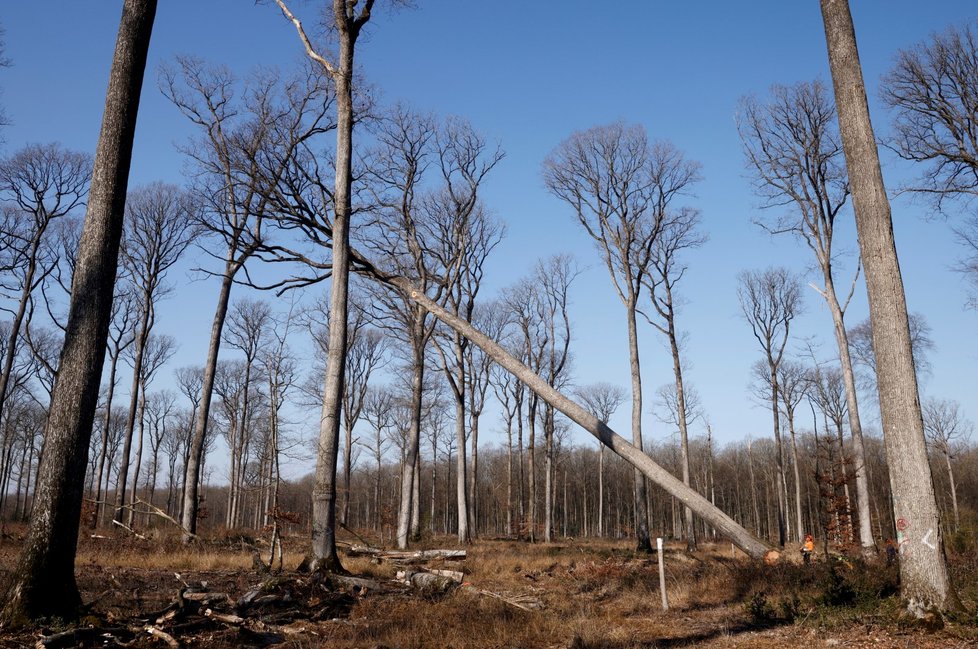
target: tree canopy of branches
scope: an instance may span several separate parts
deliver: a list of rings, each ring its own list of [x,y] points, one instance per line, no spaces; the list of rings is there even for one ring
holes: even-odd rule
[[[67,216],[84,203],[92,173],[92,161],[89,155],[66,150],[57,144],[45,145],[29,145],[0,163],[0,270],[6,271],[0,277],[0,291],[17,295],[0,375],[0,417],[3,412],[10,377],[23,328],[29,324],[33,312],[32,296],[57,266],[60,256],[56,245],[52,245],[51,229],[55,222]]]
[[[644,128],[618,122],[575,133],[559,145],[544,162],[544,181],[549,191],[571,207],[578,221],[595,243],[609,272],[614,287],[626,310],[632,391],[632,441],[638,448],[642,448],[642,387],[636,314],[645,278],[650,271],[654,248],[668,211],[677,197],[690,190],[699,177],[699,166],[668,142],[650,142]],[[647,512],[647,495],[644,478],[636,471],[634,489],[636,534],[639,550],[652,550]]]
[[[203,250],[217,261],[219,270],[203,269],[204,274],[221,277],[202,380],[199,407],[202,416],[196,418],[184,483],[181,524],[186,531],[184,541],[190,541],[196,531],[200,469],[207,433],[215,373],[232,288],[240,273],[248,273],[248,263],[265,245],[266,218],[275,210],[273,186],[280,182],[293,161],[293,154],[310,138],[333,129],[335,125],[329,118],[335,98],[327,78],[313,66],[293,77],[280,80],[269,74],[257,73],[239,88],[237,80],[224,68],[208,66],[192,58],[179,58],[175,67],[163,69],[160,82],[164,93],[200,132],[182,149],[190,162],[193,194],[201,200],[200,229],[207,236]],[[219,249],[211,252],[209,244],[217,240]]]
[[[783,546],[786,538],[786,504],[787,495],[780,424],[778,371],[789,337],[791,323],[803,307],[799,279],[785,268],[772,267],[762,271],[745,271],[739,277],[738,295],[744,316],[762,349],[769,374],[770,399],[777,456],[778,486],[778,529],[779,545]]]
[[[823,288],[817,289],[826,302],[831,315],[846,392],[848,416],[852,438],[856,477],[860,543],[867,556],[873,554],[875,547],[870,519],[869,490],[855,376],[844,319],[859,272],[857,268],[848,296],[840,300],[836,287],[836,221],[849,196],[849,185],[843,162],[843,154],[837,131],[834,104],[819,81],[788,87],[774,86],[767,104],[750,97],[743,101],[743,111],[738,126],[758,193],[767,199],[769,209],[789,205],[788,213],[780,216],[774,224],[761,223],[770,233],[794,233],[812,250],[822,277]]]

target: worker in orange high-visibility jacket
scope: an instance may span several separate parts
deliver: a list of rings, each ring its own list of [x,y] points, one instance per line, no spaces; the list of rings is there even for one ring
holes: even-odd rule
[[[814,543],[813,536],[809,534],[805,536],[805,541],[802,547],[800,548],[802,553],[803,561],[806,564],[810,563],[812,555],[814,551]]]

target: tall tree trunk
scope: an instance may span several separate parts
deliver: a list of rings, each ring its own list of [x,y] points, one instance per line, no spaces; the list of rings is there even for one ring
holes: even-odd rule
[[[77,257],[64,342],[46,427],[47,446],[35,495],[34,513],[2,615],[3,622],[10,626],[45,616],[72,617],[81,602],[73,571],[80,520],[85,470],[106,347],[139,98],[157,4],[155,0],[125,0],[111,70],[88,205]]]
[[[335,543],[336,483],[340,419],[348,319],[349,241],[349,219],[351,208],[351,176],[353,119],[352,90],[353,43],[347,38],[341,38],[340,59],[340,73],[335,75],[337,100],[337,128],[335,206],[333,222],[333,243],[330,288],[330,316],[328,334],[328,352],[313,494],[312,533],[312,550],[318,567],[327,571],[342,570]]]
[[[945,452],[946,465],[948,473],[950,490],[952,502],[955,530],[956,533],[960,531],[960,520],[957,495],[956,490],[956,484],[953,470],[951,462],[951,456],[949,452]]]
[[[17,343],[21,327],[22,327],[31,293],[34,286],[34,275],[36,271],[37,259],[37,250],[40,244],[40,237],[43,231],[37,231],[31,245],[31,249],[25,274],[24,283],[17,309],[10,325],[10,332],[5,351],[3,367],[0,373],[0,419],[3,414],[7,396],[7,392],[17,350]]]
[[[754,470],[751,443],[751,439],[748,437],[747,444],[748,466],[751,491],[751,499],[754,517],[755,529],[755,534],[761,536],[761,524],[760,513],[757,496],[757,487],[755,474]]]
[[[468,509],[470,538],[478,535],[478,444],[480,415],[476,412],[474,404],[470,398],[469,416],[470,422],[470,440],[471,450],[468,493],[469,497],[469,505]],[[469,385],[470,396],[474,395],[478,388],[474,385]]]
[[[778,545],[784,547],[786,540],[786,486],[783,456],[783,448],[780,430],[780,421],[778,403],[779,391],[776,366],[772,363],[770,376],[773,425],[776,449],[776,479],[775,479],[777,511]]]
[[[848,0],[820,0],[842,138],[852,191],[862,261],[865,271],[877,368],[879,396],[893,502],[894,517],[900,521],[902,547],[913,548],[900,558],[901,594],[914,614],[921,615],[933,607],[939,610],[960,609],[961,605],[948,574],[933,482],[927,455],[904,290],[894,241],[890,208],[883,181],[876,142],[872,127]]]
[[[141,381],[139,390],[140,395],[137,418],[138,418],[138,440],[136,452],[130,502],[135,504],[137,498],[139,474],[140,473],[145,427],[145,385]],[[134,507],[128,510],[127,518],[128,524],[131,528],[134,521],[135,512]]]
[[[528,442],[528,519],[527,524],[529,541],[536,542],[536,534],[537,502],[536,495],[537,490],[536,479],[536,453],[535,449],[536,437],[536,414],[538,403],[538,395],[534,393],[530,397],[527,412]]]
[[[632,397],[631,427],[632,435],[632,445],[643,451],[642,426],[642,406],[643,400],[636,317],[635,304],[626,304]],[[635,533],[637,538],[637,550],[651,552],[652,548],[650,534],[648,512],[648,496],[644,476],[637,467],[634,472],[633,491]]]
[[[184,543],[189,543],[195,536],[197,528],[197,519],[199,507],[199,492],[202,473],[203,454],[206,443],[213,390],[224,324],[228,310],[231,290],[235,276],[241,264],[233,261],[234,251],[229,249],[213,320],[207,356],[202,379],[201,396],[186,464],[182,496],[181,523],[184,530],[183,537]]]
[[[512,536],[513,532],[513,449],[513,420],[512,415],[508,415],[507,424],[507,467],[506,490],[506,532],[507,536]]]
[[[130,403],[126,423],[126,429],[124,435],[123,447],[117,487],[114,520],[118,522],[123,522],[126,491],[127,490],[132,444],[139,401],[140,385],[140,375],[142,370],[143,358],[149,335],[151,308],[150,298],[144,295],[144,302],[142,306],[141,318],[137,336],[133,367],[133,376],[130,391]]]
[[[105,465],[111,422],[111,408],[114,395],[117,366],[119,351],[110,358],[110,369],[105,407],[106,409],[101,438],[101,444],[96,474],[96,491],[95,496],[96,508],[91,527],[96,528],[101,522],[102,513],[104,509],[103,496],[107,499],[108,478],[106,474],[104,493],[102,487],[102,477],[108,470]]]
[[[412,483],[412,491],[413,489],[412,502],[410,535],[413,540],[420,540],[421,532],[420,502],[421,488],[421,468],[420,443],[414,464],[414,475]]]
[[[456,442],[458,450],[456,458],[456,497],[458,513],[457,534],[458,543],[463,544],[469,543],[471,539],[469,529],[469,498],[467,481],[465,428],[466,422],[465,412],[464,391],[460,394],[456,393],[455,411],[456,415]],[[464,371],[460,368],[458,379],[458,386],[464,390]]]
[[[832,316],[846,396],[848,417],[851,436],[856,487],[856,505],[859,524],[859,538],[863,556],[870,557],[876,554],[876,548],[872,530],[869,499],[869,477],[860,418],[857,392],[848,338],[844,322],[844,314],[837,298],[831,273],[827,271],[825,280],[826,284],[826,297]]]
[[[547,405],[544,409],[544,417],[545,457],[544,468],[545,472],[544,487],[544,542],[549,543],[553,542],[554,521],[555,477],[553,436],[553,411],[551,406]]]
[[[805,534],[803,522],[801,492],[801,486],[799,460],[796,438],[796,434],[793,415],[790,411],[787,415],[789,430],[789,434],[791,438],[791,446],[793,470],[796,513],[796,532],[795,537],[800,544],[804,541]]]
[[[672,357],[677,403],[678,426],[680,434],[680,444],[683,482],[686,486],[690,486],[690,470],[687,415],[684,384],[679,346],[673,320],[670,316],[668,323],[668,335]],[[697,544],[692,511],[688,506],[684,508],[684,516],[687,551],[696,551]],[[671,293],[667,293],[669,297],[671,305]]]
[[[344,461],[343,466],[342,503],[340,520],[343,525],[349,525],[350,493],[351,486],[352,460],[353,427],[349,421],[344,417]]]
[[[413,374],[411,386],[411,422],[405,455],[401,473],[401,488],[398,515],[397,538],[397,547],[401,549],[407,548],[409,541],[413,496],[414,464],[419,454],[420,431],[425,363],[423,347],[415,336],[413,355]]]
[[[603,537],[605,533],[604,526],[604,462],[605,448],[603,444],[599,444],[599,459],[598,482],[598,508],[597,533],[598,537]]]

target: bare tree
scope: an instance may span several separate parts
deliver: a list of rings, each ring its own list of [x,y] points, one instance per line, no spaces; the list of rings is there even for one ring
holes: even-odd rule
[[[364,398],[363,411],[364,418],[373,431],[373,437],[370,447],[371,453],[376,465],[375,469],[373,499],[374,524],[376,530],[380,531],[382,522],[380,512],[381,474],[383,459],[389,431],[394,425],[394,393],[384,386],[369,387]]]
[[[796,410],[809,391],[809,375],[806,367],[801,363],[788,359],[783,359],[778,368],[778,387],[782,412],[788,425],[790,435],[795,498],[796,527],[795,534],[796,539],[799,543],[803,542],[806,533],[803,521],[802,488],[796,429]],[[765,377],[769,379],[769,374],[765,373]]]
[[[538,376],[543,374],[548,335],[545,321],[538,305],[538,287],[532,278],[525,278],[507,290],[504,298],[514,330],[514,356],[532,372]],[[525,395],[526,409],[527,463],[527,496],[526,519],[523,515],[523,473],[522,450],[523,426],[520,417],[518,432],[520,451],[520,527],[526,526],[530,541],[536,541],[537,507],[537,467],[536,434],[537,414],[540,402],[539,395],[531,390]],[[524,396],[521,390],[516,395],[521,407]]]
[[[204,373],[204,367],[180,367],[175,372],[175,379],[181,393],[190,401],[191,407],[186,422],[188,427],[180,432],[184,442],[181,446],[182,473],[180,481],[180,491],[176,494],[179,499],[177,517],[184,525],[183,508],[185,504],[183,497],[188,488],[187,483],[190,466],[194,461],[192,458],[194,434],[197,428],[197,420],[200,414]],[[184,527],[189,532],[189,528]]]
[[[97,402],[110,317],[135,125],[148,48],[157,4],[155,0],[125,0],[111,69],[90,194],[74,278],[61,361],[46,428],[47,449],[40,470],[30,528],[0,618],[9,625],[48,616],[71,616],[81,602],[74,576],[74,563],[83,493],[86,459]]]
[[[348,525],[350,502],[351,480],[353,465],[353,447],[356,442],[353,436],[353,431],[361,416],[367,391],[371,378],[375,371],[383,367],[387,350],[387,343],[381,330],[368,326],[366,314],[362,308],[355,308],[352,315],[354,319],[349,334],[344,383],[343,407],[344,447],[343,482],[343,500],[341,510],[341,523]]]
[[[242,518],[242,494],[247,463],[247,450],[252,437],[248,426],[254,417],[252,400],[254,376],[257,372],[256,364],[272,322],[272,312],[267,302],[245,298],[240,300],[232,306],[224,338],[228,345],[242,352],[244,359],[240,407],[235,427],[232,423],[227,432],[229,445],[230,473],[229,503],[227,514],[227,525],[232,528],[240,525]]]
[[[172,289],[165,282],[168,271],[175,265],[192,241],[196,233],[194,214],[197,208],[190,196],[175,186],[161,183],[155,183],[129,192],[126,208],[127,216],[122,254],[123,265],[136,297],[136,307],[140,316],[132,351],[133,378],[130,393],[130,405],[121,461],[114,519],[121,522],[128,479],[131,447],[139,407],[141,379],[143,375],[144,356],[155,321],[156,303]]]
[[[137,499],[139,479],[145,438],[147,395],[148,387],[158,372],[170,359],[177,350],[176,341],[171,336],[153,334],[147,340],[143,351],[141,365],[138,375],[138,411],[136,419],[138,424],[138,434],[130,502],[135,503]],[[132,525],[135,509],[129,508],[127,517],[129,524]],[[127,352],[130,361],[134,363],[135,352],[131,347]]]
[[[652,326],[667,337],[673,364],[676,410],[676,424],[679,430],[683,483],[690,486],[690,469],[686,396],[681,352],[682,336],[678,331],[676,321],[680,300],[674,290],[685,274],[687,267],[680,257],[684,251],[702,246],[707,240],[706,235],[699,231],[699,212],[689,209],[680,209],[665,216],[660,233],[654,245],[650,272],[643,279],[649,289],[651,303],[658,316],[656,320],[643,313]],[[687,506],[685,514],[687,550],[696,550],[696,539],[692,511]]]
[[[825,300],[832,318],[842,376],[844,382],[855,469],[860,546],[868,557],[876,552],[870,519],[869,486],[855,377],[844,317],[855,289],[859,271],[858,266],[846,296],[841,300],[836,288],[837,254],[836,221],[849,196],[849,185],[837,130],[835,109],[831,98],[819,81],[789,87],[773,86],[769,100],[763,103],[755,98],[745,98],[738,126],[758,194],[766,199],[768,208],[790,207],[789,212],[761,225],[771,234],[791,234],[802,240],[813,252],[822,277],[822,288],[812,285]]]
[[[924,315],[919,313],[911,313],[908,317],[914,366],[918,378],[927,375],[930,370],[929,354],[933,351],[935,344],[931,336],[932,330]],[[869,374],[867,382],[875,389],[877,369],[873,347],[871,319],[867,318],[849,329],[848,334],[853,359],[867,370]]]
[[[873,346],[877,362],[878,388],[895,518],[904,521],[903,542],[912,543],[913,551],[903,555],[900,562],[901,594],[914,614],[922,617],[926,611],[960,609],[961,604],[949,579],[933,482],[927,455],[904,289],[895,246],[890,208],[883,181],[875,138],[873,132],[848,0],[820,0],[840,127],[853,198],[862,262],[865,271],[873,333]]]
[[[462,317],[472,318],[485,259],[498,242],[502,231],[478,200],[482,182],[503,155],[492,147],[466,123],[453,119],[440,126],[431,118],[398,106],[390,111],[377,128],[378,148],[370,154],[368,171],[373,207],[361,235],[365,245],[385,268],[412,278],[426,292],[440,302],[447,300]],[[425,310],[415,305],[406,294],[376,291],[374,300],[386,313],[374,315],[379,324],[400,332],[410,346],[412,373],[412,422],[407,462],[403,468],[399,521],[398,544],[405,547],[412,530],[418,526],[413,478],[420,456],[420,412],[425,369],[425,351],[435,328]],[[449,338],[451,363],[443,362],[462,417],[455,422],[464,437],[466,399],[465,378],[466,342],[452,333]],[[469,536],[467,513],[458,536],[466,542]],[[458,497],[468,502],[467,485],[458,483]],[[459,463],[464,463],[464,449],[460,448]],[[459,480],[465,480],[465,471],[459,471]]]
[[[463,122],[452,119],[435,139],[444,185],[443,189],[433,196],[427,210],[432,218],[432,237],[426,244],[434,258],[447,261],[444,277],[439,279],[446,284],[446,303],[453,312],[472,323],[475,314],[478,294],[482,284],[485,262],[502,237],[503,227],[490,216],[479,200],[479,189],[486,176],[502,157],[502,152],[487,150],[486,141]],[[442,361],[442,368],[456,402],[457,476],[457,503],[459,514],[458,541],[467,544],[474,533],[475,519],[472,503],[475,471],[471,484],[465,448],[466,428],[472,434],[473,462],[477,459],[477,426],[471,425],[478,417],[469,407],[477,403],[481,411],[482,399],[477,399],[479,391],[484,395],[485,384],[472,385],[473,364],[468,341],[454,330],[447,330],[447,345],[435,338],[435,346]]]
[[[627,392],[620,386],[604,382],[600,382],[576,388],[575,394],[590,413],[600,421],[607,425],[611,418],[627,397]],[[605,446],[599,442],[598,492],[597,536],[604,537],[604,505],[605,501],[604,492],[604,469],[605,461],[604,452]]]
[[[98,463],[96,472],[98,477],[95,495],[96,505],[96,514],[93,518],[93,525],[101,524],[104,507],[103,499],[107,499],[109,472],[106,467],[106,455],[108,448],[108,436],[112,430],[113,403],[117,377],[118,363],[123,353],[135,342],[135,296],[128,281],[116,284],[116,295],[112,305],[112,315],[109,327],[107,352],[110,358],[110,362],[104,407],[104,420],[101,427],[102,436]],[[103,487],[102,475],[105,476]]]
[[[973,432],[973,425],[962,415],[958,402],[950,400],[930,398],[923,403],[923,413],[925,433],[931,446],[943,456],[948,473],[950,493],[952,501],[955,531],[960,530],[960,517],[958,505],[957,488],[952,463],[957,453],[959,444],[968,440]]]
[[[57,265],[58,257],[49,247],[43,255],[52,224],[81,206],[87,194],[92,171],[92,159],[88,155],[66,150],[55,144],[45,145],[29,145],[0,163],[0,242],[3,248],[2,265],[7,272],[0,279],[0,290],[17,294],[16,305],[12,312],[12,322],[0,372],[0,417],[3,410],[14,359],[32,295]]]
[[[770,378],[770,403],[776,449],[778,512],[778,540],[780,546],[784,546],[786,535],[787,496],[782,443],[780,427],[778,369],[782,360],[789,336],[791,323],[802,309],[802,299],[799,279],[786,269],[773,267],[762,271],[744,271],[739,277],[738,295],[744,316],[762,349]]]
[[[324,79],[310,72],[279,83],[274,77],[259,75],[244,86],[239,97],[235,98],[236,80],[226,69],[207,66],[195,59],[183,58],[177,60],[177,69],[164,68],[160,79],[163,92],[202,133],[183,149],[191,162],[193,194],[202,202],[200,227],[224,246],[223,253],[208,253],[218,261],[220,271],[202,271],[221,278],[200,391],[200,402],[185,470],[181,523],[186,532],[183,540],[188,543],[196,532],[199,486],[216,369],[233,284],[264,243],[264,222],[272,210],[270,188],[282,177],[296,147],[314,135],[333,128],[324,117],[332,108],[333,97]]]
[[[175,422],[173,418],[176,396],[171,390],[164,390],[151,393],[146,397],[145,413],[149,432],[150,452],[151,461],[148,468],[146,481],[149,485],[147,498],[150,505],[154,504],[159,471],[159,454],[164,441],[168,436],[168,424],[171,431]]]
[[[542,348],[541,378],[558,391],[568,385],[572,358],[570,353],[571,329],[569,314],[570,299],[569,295],[570,287],[580,272],[570,255],[557,255],[538,263],[531,281],[536,285],[535,307],[545,333]],[[555,471],[556,458],[555,437],[557,430],[555,418],[556,410],[552,404],[546,403],[541,413],[541,419],[544,431],[545,453],[544,506],[544,542],[553,542]]]
[[[576,133],[559,145],[544,162],[544,180],[551,193],[570,205],[580,223],[595,242],[607,267],[616,291],[625,308],[632,384],[632,442],[642,449],[642,385],[636,317],[644,280],[651,267],[654,247],[669,209],[676,198],[689,190],[698,179],[699,165],[686,159],[678,149],[666,142],[650,143],[643,127],[617,123]],[[636,470],[634,486],[635,528],[639,550],[651,551],[645,479]]]
[[[280,527],[279,495],[281,479],[281,453],[284,439],[280,414],[287,393],[295,381],[297,361],[287,344],[291,326],[292,310],[277,320],[271,332],[272,344],[260,354],[260,361],[268,381],[269,411],[269,436],[267,454],[267,489],[264,505],[264,522],[266,526],[271,518],[272,534],[269,551],[269,567],[273,566],[278,559],[278,570],[282,569],[283,556]]]
[[[331,266],[329,354],[324,389],[320,437],[317,456],[316,481],[313,497],[312,546],[317,566],[329,570],[341,570],[341,566],[335,544],[336,476],[345,351],[347,335],[347,299],[350,264],[349,257],[350,231],[354,111],[353,96],[354,49],[363,28],[370,19],[374,0],[366,0],[360,8],[345,0],[332,0],[332,24],[340,41],[336,60],[330,61],[315,50],[300,22],[288,8],[283,0],[275,0],[283,13],[294,25],[307,53],[333,80],[336,90],[337,114],[335,172],[331,234],[332,259]]]
[[[910,189],[933,197],[939,209],[946,198],[978,196],[978,117],[974,109],[974,100],[978,87],[978,35],[973,24],[961,28],[949,27],[944,33],[932,35],[929,40],[900,51],[890,72],[883,77],[881,95],[884,103],[894,110],[893,134],[887,143],[901,158],[929,165],[921,177]]]
[[[827,455],[833,471],[838,467],[842,489],[842,502],[834,508],[838,522],[837,534],[842,544],[847,545],[853,541],[851,524],[852,514],[852,501],[849,488],[852,457],[848,455],[843,436],[843,429],[848,413],[848,405],[842,370],[834,366],[825,367],[818,363],[809,369],[808,382],[808,396],[820,409],[825,420],[826,434],[831,434],[830,427],[834,429],[835,439],[828,448]],[[832,447],[838,442],[837,457],[832,457]]]

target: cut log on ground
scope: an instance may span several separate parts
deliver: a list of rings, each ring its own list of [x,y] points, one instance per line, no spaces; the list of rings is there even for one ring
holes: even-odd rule
[[[408,585],[426,595],[439,595],[447,593],[460,585],[461,579],[457,580],[446,576],[425,572],[399,571],[397,574],[397,580]]]
[[[349,556],[370,556],[381,559],[385,559],[397,562],[420,562],[438,559],[449,560],[464,560],[467,556],[466,550],[438,549],[411,551],[387,550],[359,545],[351,545],[346,551]]]

